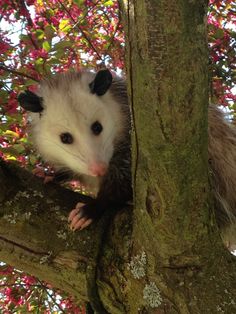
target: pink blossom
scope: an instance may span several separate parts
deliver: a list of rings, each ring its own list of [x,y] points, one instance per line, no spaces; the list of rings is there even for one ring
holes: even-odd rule
[[[40,57],[46,59],[48,58],[48,52],[42,48],[37,50],[32,50],[30,53],[30,57],[34,59],[36,59]]]

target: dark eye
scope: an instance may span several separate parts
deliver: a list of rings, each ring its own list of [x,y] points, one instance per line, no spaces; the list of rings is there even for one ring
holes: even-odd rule
[[[91,129],[94,135],[98,135],[102,132],[103,128],[100,122],[96,121],[91,125]]]
[[[60,134],[60,138],[62,143],[67,144],[72,144],[73,142],[73,136],[69,133],[68,132]]]

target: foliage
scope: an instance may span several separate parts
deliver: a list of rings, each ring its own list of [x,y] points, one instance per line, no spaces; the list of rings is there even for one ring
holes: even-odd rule
[[[62,313],[85,314],[85,310],[84,307],[80,307],[73,304],[73,300],[63,295],[63,292],[54,290],[53,291],[51,286],[33,277],[15,269],[14,268],[3,263],[0,264],[0,312],[5,314],[22,313],[36,313],[53,314]]]
[[[26,165],[32,169],[41,165],[39,158],[34,153],[26,135],[27,122],[17,103],[17,95],[27,87],[34,92],[37,88],[37,82],[46,75],[71,69],[78,69],[85,66],[95,68],[105,65],[116,71],[121,71],[124,66],[124,36],[120,19],[118,2],[114,0],[18,0],[0,0],[0,25],[1,29],[0,38],[0,73],[1,77],[0,90],[0,157],[10,161],[18,161],[22,165]],[[211,86],[210,91],[211,101],[221,104],[234,107],[236,97],[232,92],[235,82],[235,37],[236,21],[235,14],[236,6],[234,0],[210,0],[208,16],[209,36]],[[5,265],[1,265],[1,273],[0,292],[3,296],[0,303],[0,308],[4,313],[27,312],[53,313],[52,304],[56,300],[60,300],[59,305],[54,312],[79,313],[79,308],[71,308],[72,304],[69,299],[59,299],[58,293],[52,291],[48,285],[34,278]]]
[[[208,37],[210,52],[211,91],[212,102],[224,105],[225,106],[230,105],[235,110],[236,93],[232,91],[233,86],[235,89],[236,69],[236,4],[234,0],[225,1],[227,0],[209,0],[208,27]]]

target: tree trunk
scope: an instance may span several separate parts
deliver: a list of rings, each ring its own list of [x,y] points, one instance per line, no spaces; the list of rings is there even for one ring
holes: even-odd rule
[[[20,169],[16,170],[8,165],[1,164],[0,181],[4,187],[0,192],[1,210],[0,259],[35,275],[74,295],[77,299],[85,302],[89,300],[97,313],[169,313],[236,313],[236,305],[234,298],[236,293],[235,282],[236,275],[235,258],[223,247],[212,213],[212,204],[208,186],[208,172],[207,149],[208,57],[206,41],[206,2],[201,0],[197,1],[154,1],[134,0],[121,1],[126,22],[128,84],[133,117],[134,136],[133,137],[134,209],[127,208],[114,215],[105,216],[100,222],[81,232],[73,233],[67,230],[65,216],[75,203],[76,194],[51,185],[44,186]]]
[[[134,135],[133,140],[133,161],[135,204],[133,219],[132,243],[130,271],[133,275],[132,280],[126,269],[124,277],[129,278],[125,293],[128,306],[128,313],[191,313],[236,313],[236,305],[234,301],[236,270],[234,257],[223,247],[212,212],[212,202],[208,186],[207,131],[208,87],[208,54],[206,38],[206,22],[207,1],[177,1],[173,2],[132,0],[133,1],[121,1],[126,18],[127,64],[129,94],[133,116]]]

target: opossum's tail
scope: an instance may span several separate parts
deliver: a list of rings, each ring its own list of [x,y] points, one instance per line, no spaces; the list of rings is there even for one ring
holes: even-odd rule
[[[228,247],[232,247],[232,245],[236,245],[236,126],[226,120],[222,111],[215,106],[211,105],[209,108],[208,120],[209,138],[208,149],[210,166],[212,171],[213,179],[212,181],[214,189],[216,204],[216,218],[219,225],[222,230],[222,236]]]

